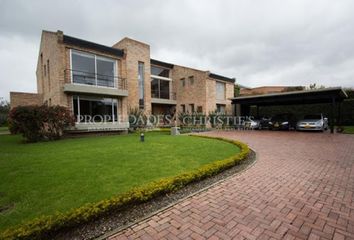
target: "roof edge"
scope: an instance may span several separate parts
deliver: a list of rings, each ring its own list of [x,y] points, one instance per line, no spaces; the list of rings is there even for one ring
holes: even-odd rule
[[[124,55],[124,50],[107,46],[105,45],[98,44],[93,42],[77,38],[66,35],[63,35],[63,43],[77,46],[95,50],[102,52],[107,53],[118,56],[119,57],[123,57]]]
[[[235,78],[231,78],[220,75],[213,73],[209,73],[209,77],[213,78],[214,79],[221,80],[233,83],[235,83],[236,79]]]

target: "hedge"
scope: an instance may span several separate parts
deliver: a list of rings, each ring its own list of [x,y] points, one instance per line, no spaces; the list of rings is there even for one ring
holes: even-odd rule
[[[120,209],[135,204],[145,202],[157,196],[178,190],[190,183],[212,176],[224,170],[236,165],[247,157],[249,153],[249,148],[246,144],[236,141],[220,138],[204,136],[195,136],[198,137],[216,139],[231,143],[241,148],[241,152],[236,155],[228,158],[204,165],[192,171],[175,176],[166,178],[146,184],[140,187],[136,187],[129,191],[118,195],[109,199],[100,201],[96,203],[88,203],[79,208],[71,210],[65,213],[57,213],[53,215],[39,217],[23,224],[6,230],[0,234],[0,239],[41,239],[46,238],[56,231],[75,226],[89,221],[108,213],[110,211]]]

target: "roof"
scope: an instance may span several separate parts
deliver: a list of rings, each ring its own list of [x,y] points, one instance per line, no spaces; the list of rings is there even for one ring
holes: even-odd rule
[[[307,90],[287,92],[266,94],[259,95],[243,96],[236,97],[231,99],[233,104],[264,105],[283,105],[290,104],[313,103],[326,103],[331,102],[333,97],[337,101],[341,101],[349,96],[345,92],[341,87],[331,87],[333,88],[328,88],[312,90]]]
[[[154,59],[150,59],[150,62],[151,64],[163,67],[172,69],[174,66],[174,65],[170,63],[164,62]]]
[[[111,47],[103,45],[88,41],[73,37],[66,35],[64,35],[63,38],[63,42],[66,44],[74,45],[77,46],[87,48],[114,55],[119,57],[123,57],[124,55],[124,50]]]
[[[235,83],[235,78],[231,78],[227,77],[212,73],[209,73],[209,77],[213,78],[214,79],[221,80],[233,83]]]

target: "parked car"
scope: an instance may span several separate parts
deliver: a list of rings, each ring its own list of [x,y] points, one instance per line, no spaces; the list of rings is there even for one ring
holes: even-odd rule
[[[305,130],[324,131],[328,129],[328,119],[326,118],[321,114],[315,114],[311,115],[306,115],[303,120],[298,121],[297,124],[297,130]]]
[[[256,119],[252,118],[248,118],[250,119],[245,120],[244,124],[246,128],[251,129],[260,129],[260,121]]]
[[[256,117],[255,120],[259,122],[259,128],[257,129],[269,129],[269,123],[271,119],[272,118],[265,116],[261,116],[263,117]]]
[[[294,115],[290,113],[282,113],[284,114],[280,114],[273,116],[269,122],[269,129],[272,130],[289,130],[296,129],[296,123],[297,123],[296,119]]]

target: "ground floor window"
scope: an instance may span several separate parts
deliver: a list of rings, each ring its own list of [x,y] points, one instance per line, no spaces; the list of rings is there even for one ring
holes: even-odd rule
[[[85,123],[96,123],[113,122],[117,122],[117,112],[118,100],[110,98],[100,98],[85,96],[73,96],[73,104],[74,114],[78,122]]]
[[[223,113],[224,115],[225,111],[225,105],[221,104],[216,104],[216,112],[219,113]]]

